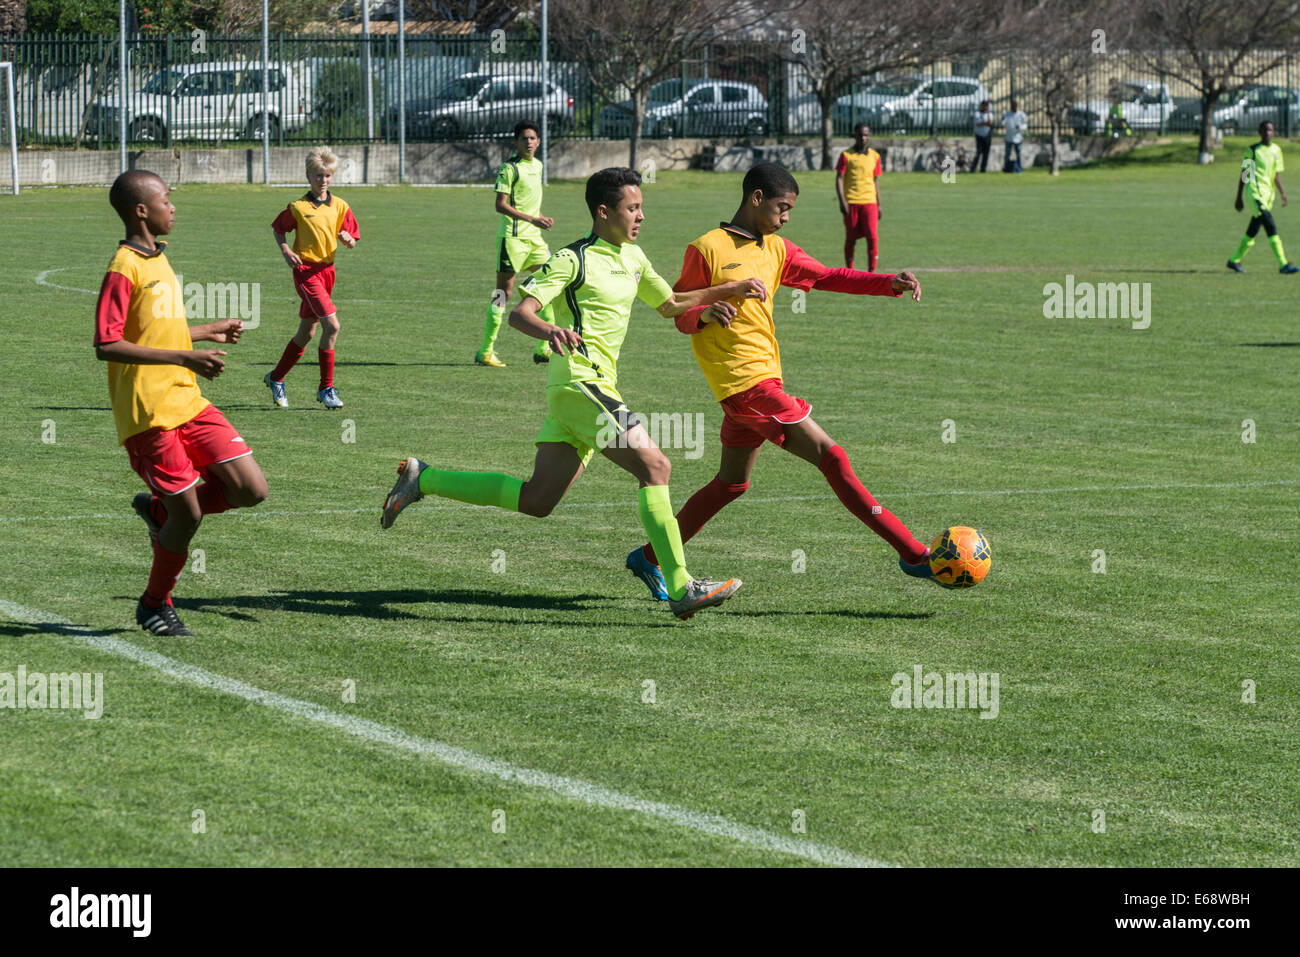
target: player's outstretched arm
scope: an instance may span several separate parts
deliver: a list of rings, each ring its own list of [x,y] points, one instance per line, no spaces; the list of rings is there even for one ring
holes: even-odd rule
[[[224,361],[221,357],[228,354],[222,350],[168,350],[146,347],[123,340],[100,344],[95,347],[96,357],[102,361],[110,361],[127,364],[170,364],[182,366],[210,380],[219,376],[224,369]]]
[[[1274,183],[1280,197],[1282,206],[1288,206],[1288,201],[1280,178],[1280,174],[1276,173],[1274,175]]]
[[[663,316],[671,318],[698,307],[710,305],[721,300],[734,298],[751,299],[767,299],[766,287],[758,277],[745,280],[739,280],[689,291],[676,291],[656,310]]]
[[[582,337],[575,330],[560,327],[541,318],[538,311],[542,308],[541,301],[532,296],[525,296],[518,306],[510,313],[509,322],[512,327],[531,337],[547,340],[553,351],[563,356],[568,354],[582,344]]]
[[[205,340],[232,344],[237,343],[243,332],[244,326],[242,320],[234,319],[225,319],[210,323],[191,326],[189,331],[192,341]]]

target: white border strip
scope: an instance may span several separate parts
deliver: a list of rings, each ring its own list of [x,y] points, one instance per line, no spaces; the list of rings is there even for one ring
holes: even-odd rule
[[[185,663],[38,610],[0,599],[0,615],[72,638],[99,651],[125,658],[192,685],[221,692],[369,741],[412,752],[458,769],[549,792],[581,803],[645,815],[712,836],[837,867],[886,867],[891,865],[825,845],[781,835],[680,806],[642,799],[581,780],[530,769],[459,747],[427,739],[370,720],[334,712],[319,705],[275,693]]]
[[[1163,484],[1108,486],[1085,486],[1042,489],[913,491],[877,495],[880,500],[923,497],[956,496],[966,497],[1071,494],[1097,492],[1165,490],[1232,489],[1300,486],[1300,479],[1241,483]],[[233,509],[223,514],[223,521],[233,518],[258,518],[267,517],[380,513],[382,509],[376,506],[372,508],[355,508],[292,510]],[[0,516],[0,523],[82,521],[138,518],[125,505],[121,512],[54,516],[31,515],[25,516]],[[806,501],[833,500],[832,494],[811,495],[767,497],[744,497],[745,502],[767,504]],[[574,509],[632,508],[629,500],[618,502],[561,502],[556,508]],[[448,501],[421,505],[420,510],[467,509],[495,508]]]

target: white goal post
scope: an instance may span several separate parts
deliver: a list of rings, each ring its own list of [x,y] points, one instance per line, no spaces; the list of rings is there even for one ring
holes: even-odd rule
[[[20,188],[18,170],[17,137],[15,110],[15,82],[14,63],[4,60],[0,65],[0,83],[3,83],[3,104],[4,122],[0,135],[8,138],[8,148],[11,171],[11,185],[13,194],[18,195]]]

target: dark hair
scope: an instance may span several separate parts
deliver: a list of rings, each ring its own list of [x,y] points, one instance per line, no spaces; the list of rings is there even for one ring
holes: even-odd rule
[[[518,139],[523,132],[530,129],[540,137],[540,130],[537,124],[529,120],[522,120],[515,125],[513,129],[513,135],[514,139]]]
[[[791,193],[797,196],[799,192],[797,181],[786,169],[774,163],[765,163],[753,167],[745,175],[742,186],[743,196],[748,197],[756,190],[761,190],[765,198]]]
[[[586,182],[585,195],[586,203],[594,220],[597,209],[600,205],[615,207],[621,199],[621,191],[626,186],[641,186],[641,176],[637,171],[627,167],[613,167],[603,169],[592,175]]]
[[[129,225],[133,222],[135,205],[147,201],[157,187],[166,188],[165,181],[158,175],[150,171],[136,169],[122,173],[114,181],[110,189],[109,198],[110,203],[123,221]]]
[[[856,137],[858,129],[870,129],[870,124],[864,121],[858,121],[854,126],[853,131]]]
[[[1263,120],[1259,125],[1257,130],[1261,136],[1265,126],[1273,126],[1276,132],[1276,125],[1270,120]]]

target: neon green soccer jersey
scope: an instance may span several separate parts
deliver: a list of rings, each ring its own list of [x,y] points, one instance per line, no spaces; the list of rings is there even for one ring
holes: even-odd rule
[[[542,180],[543,164],[537,159],[525,160],[516,155],[499,167],[494,189],[498,193],[507,193],[509,205],[530,216],[540,216],[543,190]],[[496,237],[540,238],[541,232],[538,226],[501,214]]]
[[[633,301],[637,298],[656,309],[672,296],[671,286],[655,271],[640,247],[630,243],[618,247],[592,235],[558,250],[542,268],[522,284],[523,295],[537,299],[543,307],[555,301],[555,325],[576,330],[585,340],[577,355],[551,357],[547,388],[572,382],[605,380],[611,387],[617,384],[617,359],[627,331]]]
[[[1270,209],[1275,195],[1274,176],[1284,170],[1283,154],[1280,146],[1275,142],[1265,146],[1260,141],[1246,149],[1242,160],[1243,176],[1246,195],[1255,200],[1261,210]]]

